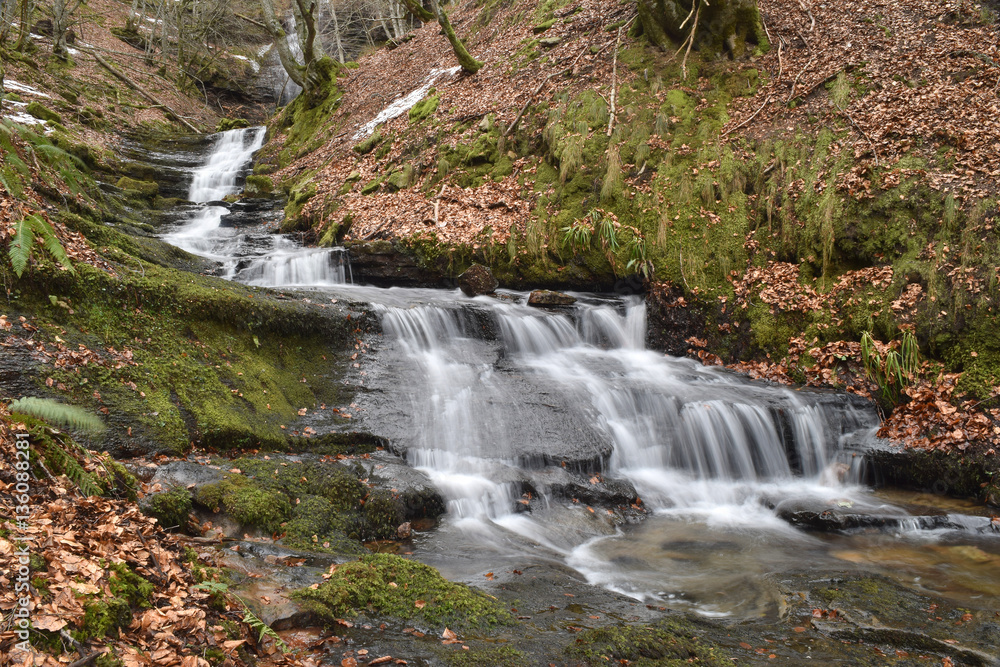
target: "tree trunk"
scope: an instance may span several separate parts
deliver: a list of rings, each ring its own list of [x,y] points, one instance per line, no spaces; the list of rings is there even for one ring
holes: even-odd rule
[[[336,9],[332,2],[330,4],[331,17],[333,22],[335,45],[336,45],[338,61],[342,64],[345,62],[344,52],[340,33],[340,29]]]
[[[457,36],[450,22],[446,13],[440,8],[438,0],[431,0],[431,5],[439,23],[452,46],[454,52],[463,70],[472,74],[478,72],[484,64],[471,56],[464,44]]]
[[[447,15],[440,7],[438,0],[430,0],[433,11],[429,11],[422,6],[420,0],[401,0],[408,10],[421,21],[426,23],[436,18],[443,31],[448,39],[461,66],[467,72],[474,74],[483,66],[482,62],[472,57],[461,40],[459,39],[450,23]]]
[[[288,43],[288,37],[281,23],[277,18],[272,0],[262,0],[262,6],[264,14],[265,22],[272,37],[282,65],[291,80],[305,90],[306,85],[305,67],[297,62]]]
[[[649,41],[665,50],[675,49],[680,42],[688,38],[694,26],[691,15],[698,11],[694,46],[701,50],[716,54],[728,53],[735,58],[743,57],[747,52],[748,43],[767,47],[767,39],[755,0],[694,0],[638,0],[638,17],[644,33]]]

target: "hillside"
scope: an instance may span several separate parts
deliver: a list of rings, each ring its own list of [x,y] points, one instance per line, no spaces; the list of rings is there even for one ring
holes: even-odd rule
[[[721,362],[756,362],[738,367],[775,380],[835,386],[881,398],[888,414],[894,402],[904,402],[883,433],[928,448],[996,441],[999,348],[994,337],[1000,245],[997,238],[998,57],[996,13],[987,5],[915,2],[814,7],[797,2],[761,2],[763,41],[734,60],[726,53],[651,46],[632,5],[585,2],[470,2],[452,8],[453,20],[485,67],[472,77],[451,69],[455,59],[435,25],[426,25],[394,48],[380,50],[341,70],[335,93],[316,110],[294,103],[271,124],[271,140],[256,166],[259,187],[289,193],[284,230],[305,230],[321,245],[344,241],[362,265],[381,239],[441,280],[455,277],[474,261],[488,265],[505,286],[634,289],[647,279],[660,313],[653,312],[652,339],[673,355],[694,351]],[[900,347],[903,331],[915,334],[923,366],[911,376],[872,382],[864,370],[859,342],[867,332],[883,355]],[[973,413],[938,410],[928,395],[969,406]],[[394,105],[404,111],[376,127]]]

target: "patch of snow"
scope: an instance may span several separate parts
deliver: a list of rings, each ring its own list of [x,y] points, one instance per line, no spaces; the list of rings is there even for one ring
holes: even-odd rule
[[[80,51],[71,47],[67,47],[67,51],[71,56],[75,56],[79,55]]]
[[[260,58],[262,57],[270,51],[273,45],[274,44],[268,44],[260,48],[257,53],[257,57]]]
[[[25,93],[44,98],[50,98],[50,96],[32,87],[10,79],[4,79],[4,89],[7,90],[19,93]]]
[[[18,110],[12,111],[5,111],[2,115],[3,120],[26,125],[45,125],[45,121],[39,119],[20,110],[28,106],[28,103],[22,102],[4,101],[4,106],[8,106]]]
[[[372,135],[377,126],[395,118],[407,112],[422,99],[423,99],[436,81],[444,76],[452,76],[460,70],[460,65],[447,69],[432,69],[429,75],[419,87],[407,95],[398,99],[384,109],[372,120],[359,129],[353,136],[354,140],[362,139]]]
[[[248,62],[255,73],[260,73],[260,64],[256,61],[252,59],[245,56],[239,55],[234,54],[233,57],[244,61]]]

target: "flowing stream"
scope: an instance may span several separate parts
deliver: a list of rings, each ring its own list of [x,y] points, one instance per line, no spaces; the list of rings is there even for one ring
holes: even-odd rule
[[[883,573],[909,585],[983,605],[1000,601],[1000,543],[989,517],[976,505],[919,494],[875,492],[861,484],[863,451],[874,444],[879,419],[871,406],[851,395],[803,391],[748,381],[726,371],[644,349],[645,307],[640,298],[579,294],[572,308],[542,310],[526,306],[526,294],[505,291],[495,297],[466,298],[459,290],[383,289],[353,285],[343,250],[303,248],[292,238],[271,233],[266,224],[226,225],[231,209],[218,201],[238,191],[251,157],[263,141],[263,128],[217,134],[205,164],[194,170],[188,198],[198,203],[165,239],[191,252],[218,261],[226,278],[260,286],[307,288],[328,297],[368,303],[381,320],[383,333],[364,362],[366,390],[357,395],[359,425],[386,438],[410,464],[428,475],[446,500],[448,511],[440,525],[415,537],[415,556],[454,578],[472,580],[486,570],[535,560],[571,568],[587,581],[648,602],[668,602],[714,616],[745,617],[773,612],[778,602],[766,583],[773,572],[854,568]],[[831,508],[854,519],[853,529],[829,532],[804,530],[796,523]]]

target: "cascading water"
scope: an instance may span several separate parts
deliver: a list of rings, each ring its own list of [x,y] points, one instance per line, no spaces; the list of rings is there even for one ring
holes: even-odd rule
[[[342,284],[351,280],[346,254],[340,249],[305,248],[286,236],[272,234],[255,224],[246,231],[224,225],[224,221],[231,213],[230,205],[220,201],[227,196],[238,193],[253,155],[263,144],[266,131],[262,126],[228,131],[217,134],[204,164],[194,172],[187,198],[199,204],[179,228],[165,236],[166,240],[192,253],[222,263],[223,277],[258,286],[309,286]]]
[[[264,137],[261,127],[218,134],[205,166],[195,172],[189,198],[202,203],[168,239],[192,252],[221,261],[226,277],[253,285],[309,287],[373,304],[385,335],[366,362],[366,391],[357,394],[356,424],[389,440],[411,465],[426,472],[447,502],[448,514],[438,529],[414,540],[416,556],[456,578],[471,578],[506,561],[520,566],[527,557],[570,566],[592,582],[640,599],[667,600],[709,615],[757,615],[775,601],[764,582],[771,571],[842,564],[840,553],[898,551],[901,543],[918,552],[924,543],[957,533],[979,541],[990,528],[990,518],[952,514],[915,516],[874,496],[858,483],[856,448],[872,438],[879,419],[872,408],[850,396],[804,392],[747,381],[725,371],[645,350],[645,306],[638,297],[616,298],[582,295],[574,307],[558,311],[529,308],[522,293],[467,299],[459,291],[382,289],[345,285],[351,278],[343,251],[302,248],[291,238],[224,222],[231,209],[213,203],[236,190],[249,159]],[[821,539],[794,527],[795,511],[832,506],[872,517],[873,530]],[[636,519],[642,506],[646,518],[635,526],[621,523]]]

